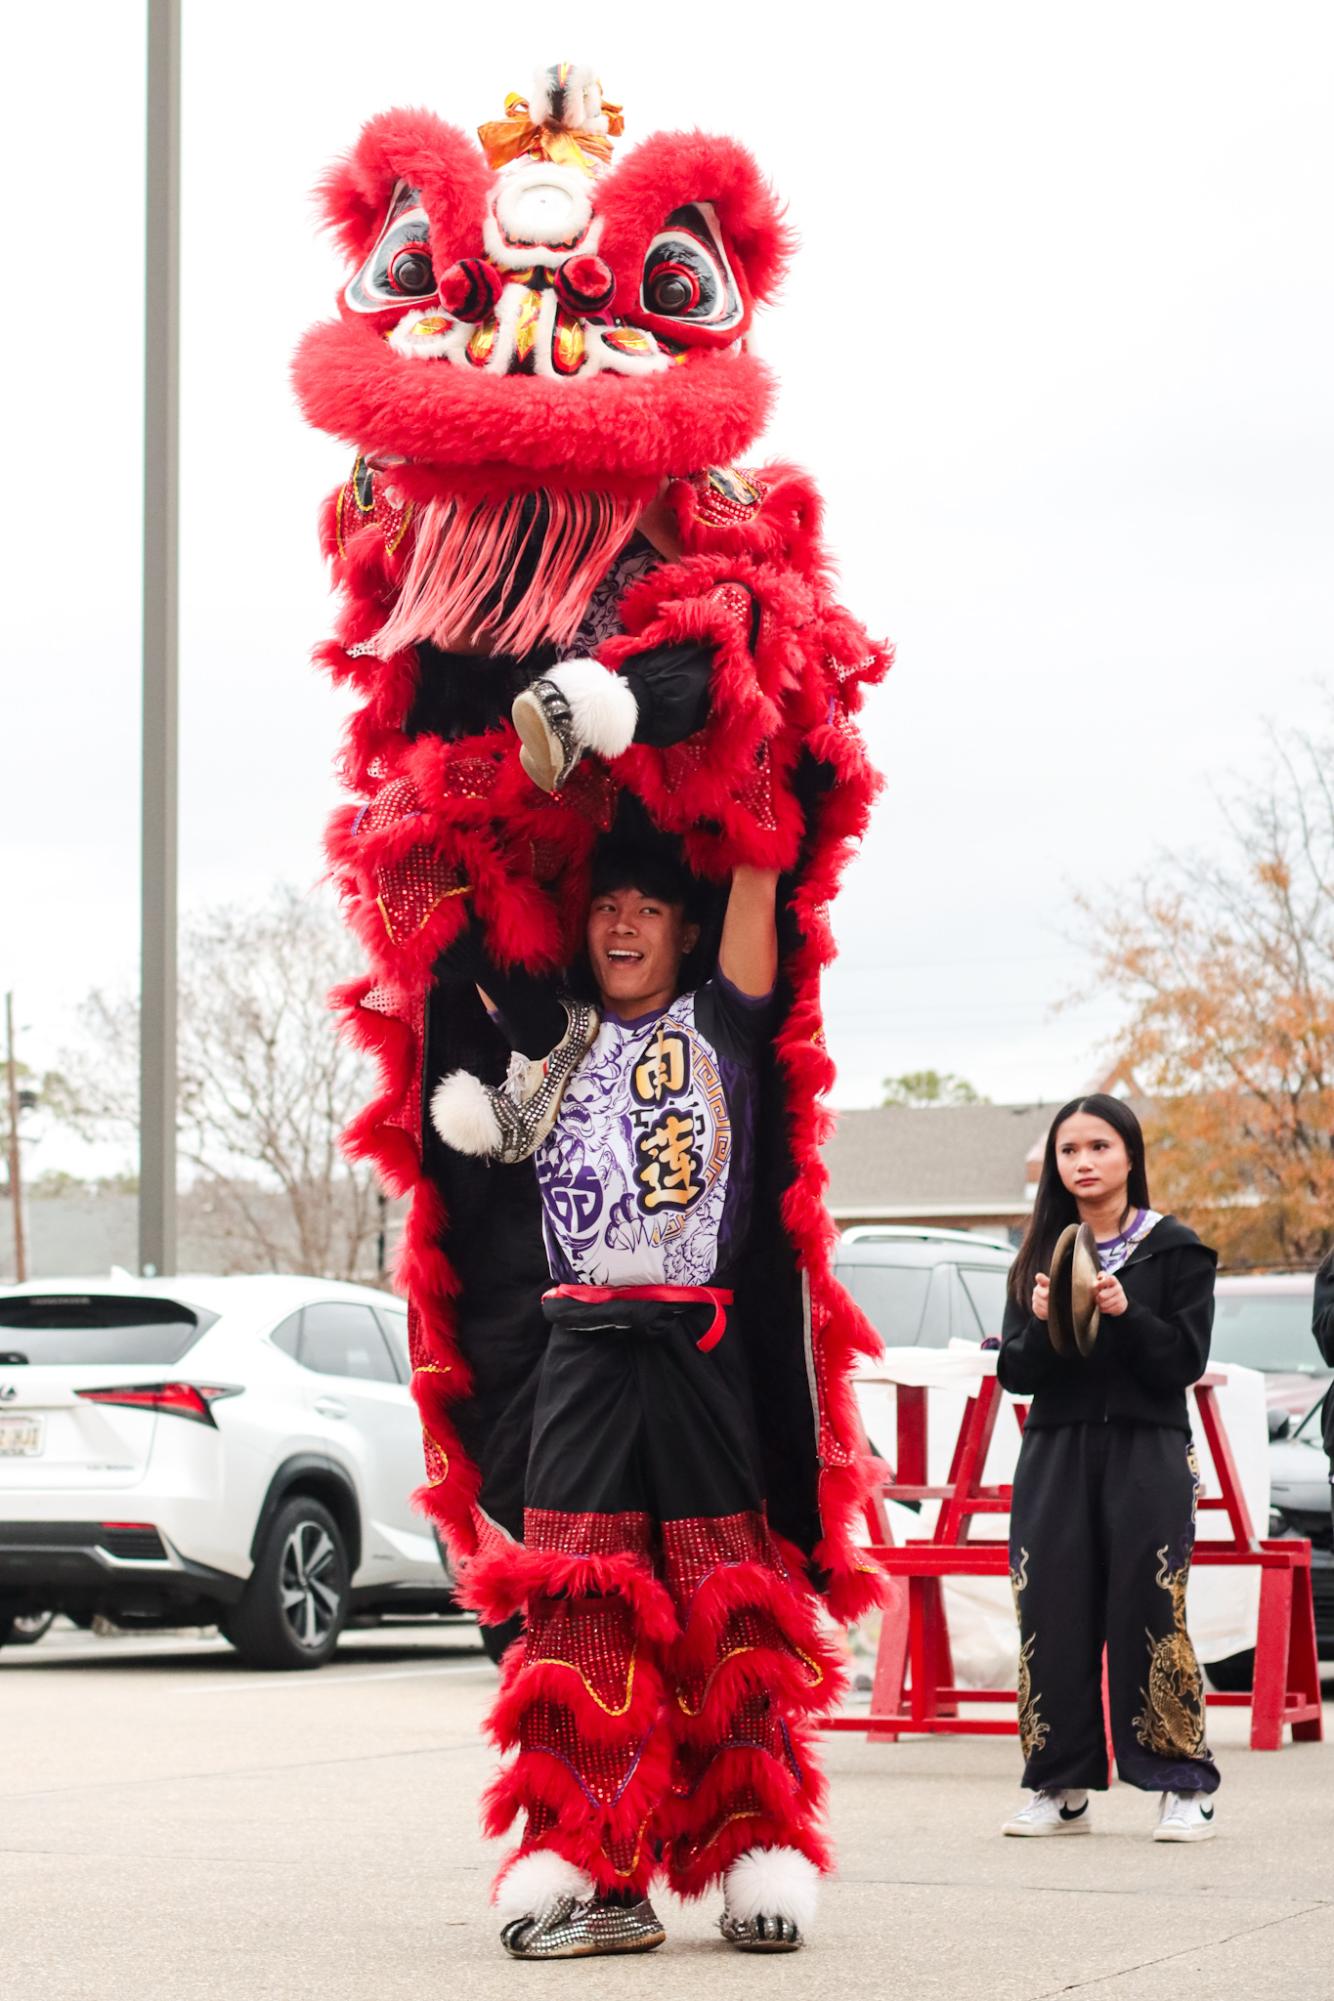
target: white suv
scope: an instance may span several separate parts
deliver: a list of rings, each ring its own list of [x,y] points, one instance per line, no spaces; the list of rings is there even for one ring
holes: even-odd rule
[[[123,1626],[215,1623],[250,1662],[270,1668],[314,1668],[328,1660],[348,1617],[452,1612],[451,1581],[436,1538],[409,1498],[422,1477],[420,1430],[410,1390],[405,1309],[375,1290],[303,1277],[196,1277],[162,1282],[131,1279],[46,1281],[0,1290],[0,1634],[16,1614],[53,1607],[84,1620],[100,1612]]]

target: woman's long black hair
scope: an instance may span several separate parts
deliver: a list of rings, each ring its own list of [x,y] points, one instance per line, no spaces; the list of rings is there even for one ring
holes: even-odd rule
[[[1081,1113],[1096,1117],[1112,1127],[1124,1142],[1130,1163],[1127,1198],[1132,1210],[1150,1207],[1143,1131],[1134,1112],[1122,1101],[1101,1092],[1075,1099],[1057,1111],[1048,1133],[1039,1183],[1029,1224],[1009,1275],[1010,1296],[1023,1305],[1028,1304],[1037,1274],[1047,1269],[1059,1234],[1069,1224],[1079,1220],[1076,1199],[1061,1181],[1056,1152],[1059,1129],[1071,1117]]]

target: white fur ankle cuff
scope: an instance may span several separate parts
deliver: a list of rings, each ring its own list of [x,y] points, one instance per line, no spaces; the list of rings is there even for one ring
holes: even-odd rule
[[[593,658],[563,662],[549,671],[547,678],[558,688],[569,704],[574,728],[582,745],[604,758],[613,758],[625,753],[633,740],[638,718],[637,704],[629,687],[620,676]]]
[[[535,1850],[517,1858],[502,1877],[495,1891],[496,1908],[504,1924],[528,1915],[541,1920],[564,1895],[582,1899],[592,1895],[592,1880],[563,1856],[551,1850]]]
[[[736,1921],[750,1921],[762,1916],[783,1918],[806,1932],[814,1919],[818,1898],[819,1872],[803,1853],[789,1847],[753,1848],[737,1858],[725,1875],[724,1886],[727,1911]]]
[[[498,1152],[502,1144],[502,1133],[486,1087],[473,1074],[457,1071],[445,1077],[434,1089],[430,1103],[431,1120],[440,1138],[454,1150],[473,1156],[490,1156]]]

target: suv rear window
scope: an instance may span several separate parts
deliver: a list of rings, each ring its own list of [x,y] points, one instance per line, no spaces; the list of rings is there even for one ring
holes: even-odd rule
[[[1000,1267],[981,1267],[959,1266],[959,1275],[969,1305],[976,1320],[979,1338],[1000,1337],[1008,1292],[1008,1269]]]
[[[95,1365],[114,1364],[164,1366],[176,1363],[219,1316],[167,1299],[61,1293],[0,1299],[0,1363],[8,1366]]]
[[[1256,1290],[1231,1292],[1221,1283],[1216,1291],[1211,1353],[1213,1360],[1253,1367],[1259,1371],[1323,1374],[1326,1368],[1312,1337],[1313,1292],[1276,1291],[1268,1293]]]
[[[836,1273],[888,1346],[908,1346],[917,1342],[932,1273],[931,1267],[893,1265],[876,1262],[859,1262],[837,1258]]]

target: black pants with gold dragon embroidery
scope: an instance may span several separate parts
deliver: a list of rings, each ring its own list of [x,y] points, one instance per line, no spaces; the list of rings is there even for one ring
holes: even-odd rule
[[[1100,1666],[1105,1645],[1113,1747],[1120,1778],[1145,1790],[1212,1793],[1221,1778],[1205,1743],[1203,1679],[1185,1624],[1185,1594],[1194,1537],[1197,1472],[1194,1448],[1186,1433],[1164,1426],[1109,1422],[1027,1430],[1015,1476],[1010,1529],[1011,1578],[1020,1628],[1020,1736],[1025,1758],[1024,1785],[1034,1789],[1104,1789],[1109,1781]]]

